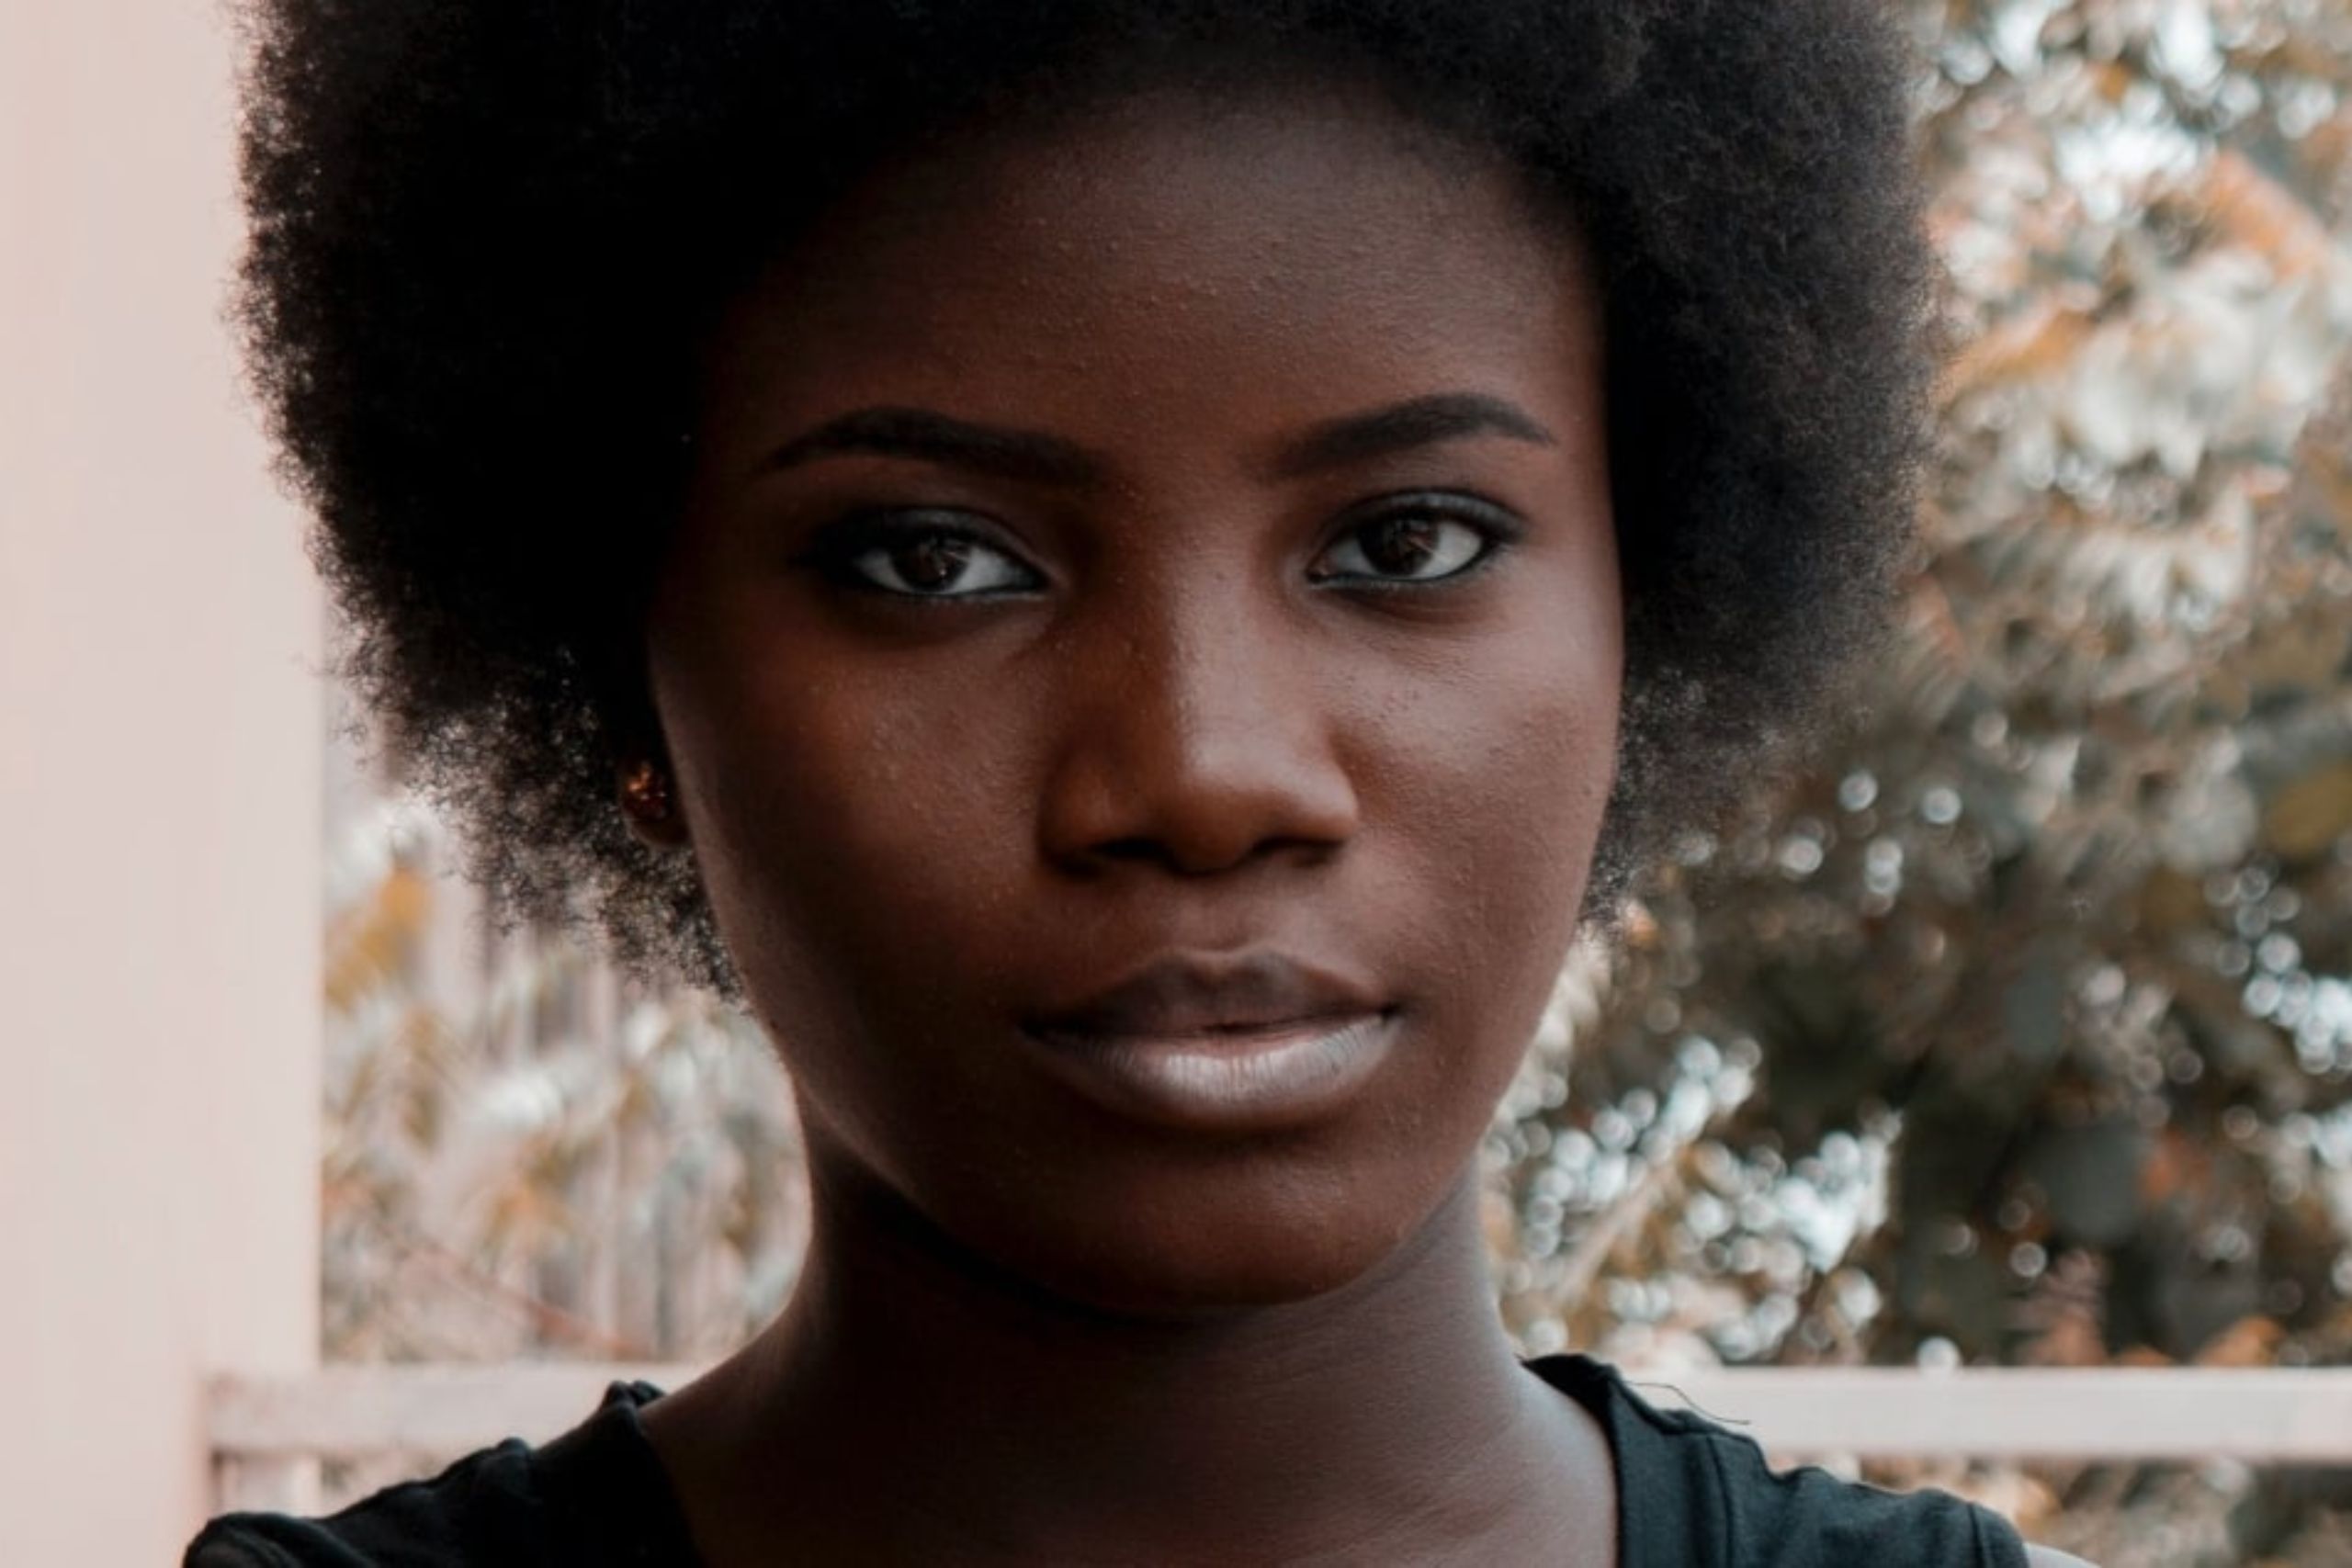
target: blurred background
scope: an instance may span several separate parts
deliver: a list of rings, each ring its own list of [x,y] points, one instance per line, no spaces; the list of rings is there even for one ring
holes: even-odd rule
[[[1658,1376],[1724,1364],[2290,1369],[2352,1366],[2352,0],[1900,0],[1918,51],[1917,105],[1951,340],[1921,574],[1860,714],[1801,774],[1681,844],[1646,885],[1622,953],[1580,953],[1485,1147],[1495,1286],[1526,1353],[1583,1348]],[[787,1089],[753,1029],[703,998],[635,988],[556,931],[512,928],[453,875],[453,845],[332,695],[321,718],[324,906],[316,1313],[327,1362],[693,1361],[718,1356],[767,1320],[792,1290],[807,1208]],[[1846,1473],[1955,1488],[2010,1513],[2030,1535],[2107,1564],[2352,1564],[2352,1467],[1839,1458]],[[327,1468],[326,1499],[425,1467],[393,1456]]]

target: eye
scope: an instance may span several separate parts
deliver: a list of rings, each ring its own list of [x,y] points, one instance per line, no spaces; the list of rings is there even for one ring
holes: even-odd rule
[[[1462,577],[1475,570],[1517,538],[1518,527],[1498,508],[1463,497],[1416,496],[1395,499],[1372,516],[1357,523],[1321,559],[1338,563],[1339,570],[1309,573],[1317,581],[1350,581],[1385,585],[1431,583]]]
[[[854,516],[832,527],[810,554],[831,577],[854,589],[908,599],[947,600],[977,599],[1030,591],[1042,584],[1036,574],[953,513],[919,511]]]

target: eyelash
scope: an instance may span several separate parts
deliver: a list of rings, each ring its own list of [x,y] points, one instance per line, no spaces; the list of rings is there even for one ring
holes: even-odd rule
[[[1035,588],[924,594],[889,587],[860,573],[855,563],[867,555],[924,540],[952,540],[976,545],[1017,563],[1017,558],[986,532],[956,521],[957,512],[916,510],[855,513],[829,527],[818,544],[802,558],[813,562],[833,581],[851,590],[901,601],[949,604],[1019,597]],[[1466,526],[1480,537],[1479,550],[1466,563],[1440,576],[1421,579],[1334,573],[1310,579],[1318,584],[1338,583],[1379,593],[1426,591],[1457,585],[1482,574],[1523,537],[1524,525],[1497,504],[1466,495],[1416,494],[1386,498],[1352,521],[1333,544],[1353,540],[1380,524],[1419,519]]]

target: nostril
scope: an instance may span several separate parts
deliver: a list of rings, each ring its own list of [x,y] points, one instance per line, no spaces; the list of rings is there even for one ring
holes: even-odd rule
[[[1260,713],[1245,728],[1193,712],[1188,723],[1176,723],[1159,704],[1129,704],[1125,708],[1073,710],[1042,788],[1037,823],[1040,847],[1048,860],[1081,872],[1163,867],[1190,876],[1224,872],[1267,854],[1326,856],[1352,838],[1358,825],[1356,792],[1331,740],[1329,718],[1308,716],[1280,725]]]

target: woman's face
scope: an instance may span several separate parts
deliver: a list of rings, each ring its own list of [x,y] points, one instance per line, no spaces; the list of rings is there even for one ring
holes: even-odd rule
[[[733,306],[710,348],[689,505],[656,591],[648,649],[681,816],[741,981],[794,1078],[821,1190],[891,1194],[959,1246],[1052,1291],[1104,1307],[1158,1313],[1303,1298],[1359,1277],[1420,1225],[1460,1176],[1518,1062],[1569,943],[1615,760],[1623,637],[1605,453],[1597,299],[1572,247],[1536,218],[1506,171],[1338,92],[1226,101],[1156,93],[1048,127],[996,132],[870,178]]]

